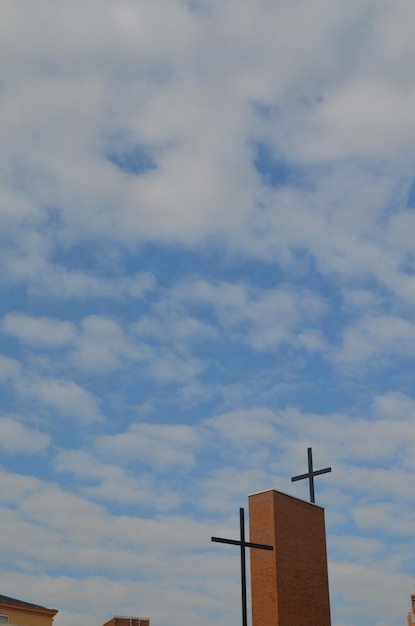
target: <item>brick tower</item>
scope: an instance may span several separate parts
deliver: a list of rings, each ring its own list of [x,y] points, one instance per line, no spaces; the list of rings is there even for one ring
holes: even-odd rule
[[[251,568],[252,617],[252,626],[330,626],[330,614],[324,509],[316,505],[273,490],[269,490],[249,496],[250,542],[274,545],[274,551],[250,550]]]

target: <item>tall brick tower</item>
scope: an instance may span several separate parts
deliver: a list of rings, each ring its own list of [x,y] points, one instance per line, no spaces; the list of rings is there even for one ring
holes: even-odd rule
[[[269,490],[249,496],[250,542],[274,545],[274,551],[250,550],[251,569],[252,626],[330,626],[330,612],[324,511],[321,507],[274,490]]]

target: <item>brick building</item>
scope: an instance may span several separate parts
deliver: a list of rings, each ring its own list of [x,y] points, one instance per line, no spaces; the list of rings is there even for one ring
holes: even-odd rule
[[[150,626],[150,618],[137,617],[115,616],[106,622],[103,626]]]
[[[415,623],[415,596],[413,593],[411,596],[411,611],[412,612],[408,613],[407,621],[408,619],[408,626],[413,626]]]
[[[330,626],[330,612],[328,578],[324,509],[312,503],[307,502],[274,490],[270,490],[249,496],[250,541],[275,546],[273,551],[250,549],[251,569],[252,617],[252,626]]]

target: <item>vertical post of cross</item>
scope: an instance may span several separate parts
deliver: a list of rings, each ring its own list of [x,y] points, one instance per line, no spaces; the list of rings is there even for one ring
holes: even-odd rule
[[[273,546],[257,543],[247,542],[245,539],[245,513],[243,508],[239,509],[240,517],[240,540],[234,540],[216,537],[211,537],[211,541],[216,542],[240,546],[241,574],[241,587],[242,609],[242,626],[247,626],[247,595],[246,586],[247,588],[246,579],[246,548],[255,548],[265,550],[274,550]]]
[[[243,626],[247,626],[247,602],[246,579],[246,557],[245,548],[246,544],[245,539],[245,519],[244,508],[239,508],[240,516],[240,548],[241,570],[241,585],[242,607],[242,622]]]

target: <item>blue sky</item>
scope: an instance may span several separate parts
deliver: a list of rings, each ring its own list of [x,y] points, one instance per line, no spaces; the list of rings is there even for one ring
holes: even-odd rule
[[[272,487],[307,499],[307,484],[289,482],[291,476],[306,471],[306,448],[312,445],[316,467],[332,466],[333,472],[316,480],[316,499],[326,510],[333,626],[398,626],[404,622],[414,581],[415,489],[415,399],[413,383],[415,344],[415,199],[415,97],[414,4],[409,0],[255,0],[74,0],[70,2],[3,0],[0,23],[1,184],[0,189],[0,315],[1,593],[59,608],[55,626],[101,625],[114,614],[150,616],[153,624],[239,625],[239,561],[231,549],[210,544],[210,536],[237,536],[239,506],[247,506],[247,494]]]

